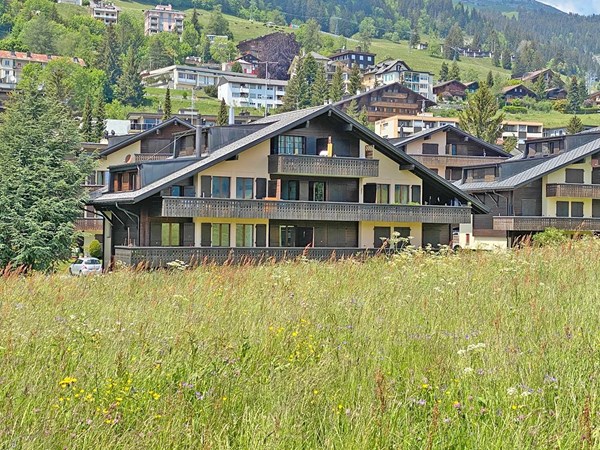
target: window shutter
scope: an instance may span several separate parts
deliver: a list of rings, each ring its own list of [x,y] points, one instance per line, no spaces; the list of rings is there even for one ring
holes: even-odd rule
[[[207,247],[211,246],[211,239],[212,227],[210,223],[202,223],[201,226],[201,246],[207,246]]]
[[[183,246],[194,246],[195,243],[194,228],[195,230],[194,223],[183,223]]]
[[[162,224],[158,222],[151,222],[150,227],[150,246],[161,246],[162,244]]]
[[[266,225],[264,224],[257,224],[255,228],[256,241],[255,244],[256,247],[266,247]]]
[[[256,190],[255,188],[256,195],[256,199],[262,199],[266,197],[267,191],[267,180],[264,178],[257,178],[255,184],[256,182]]]
[[[211,197],[212,177],[210,176],[201,176],[201,184],[200,189],[201,187],[200,197],[209,198]]]

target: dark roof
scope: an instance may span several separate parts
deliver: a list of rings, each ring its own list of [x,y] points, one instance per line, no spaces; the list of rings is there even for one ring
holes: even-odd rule
[[[466,89],[467,86],[463,83],[458,80],[454,79],[453,80],[449,80],[435,85],[434,84],[433,89],[437,89],[451,84],[458,84],[462,86]]]
[[[454,184],[467,192],[476,192],[498,190],[512,190],[541,178],[545,175],[569,165],[580,159],[590,155],[600,150],[600,139],[596,139],[573,150],[554,156],[548,157],[547,160],[535,166],[505,179],[491,182],[471,182],[469,183],[457,182]]]
[[[505,94],[517,88],[521,88],[534,95],[536,94],[530,89],[526,87],[526,86],[522,84],[517,84],[519,85],[515,85],[507,86],[502,89],[502,93]]]
[[[180,124],[192,129],[196,128],[186,121],[176,117],[173,117],[143,132],[135,134],[130,137],[115,144],[109,147],[100,153],[100,156],[106,156],[111,154],[141,139],[150,135],[163,128],[172,124]]]
[[[372,56],[376,56],[376,54],[365,51],[354,49],[356,50],[343,50],[335,53],[330,56],[330,59],[333,58],[350,54],[359,54]]]
[[[214,165],[230,158],[256,145],[295,127],[307,121],[325,114],[333,115],[352,125],[354,130],[362,140],[373,144],[383,154],[401,164],[409,164],[415,167],[414,171],[419,177],[433,182],[465,203],[470,202],[473,207],[473,211],[477,213],[487,213],[487,207],[438,175],[410,156],[399,150],[386,140],[356,121],[340,110],[332,105],[324,106],[284,113],[260,119],[253,123],[265,124],[265,127],[215,151],[205,158],[171,174],[138,190],[104,194],[93,201],[94,204],[129,203],[135,203],[156,193],[165,187],[189,177]]]
[[[392,87],[396,86],[400,88],[404,91],[408,91],[421,98],[417,98],[416,102],[420,102],[424,100],[428,103],[428,107],[436,104],[435,102],[427,98],[405,86],[398,82],[395,82],[390,84],[385,84],[356,95],[344,98],[341,100],[333,104],[333,106],[340,106],[344,104],[353,100],[357,100],[366,95],[376,92],[380,90],[388,89]]]
[[[424,130],[401,139],[394,142],[395,147],[403,146],[409,143],[427,136],[430,136],[437,133],[451,131],[456,133],[498,153],[502,156],[510,157],[511,155],[504,151],[502,147],[489,143],[480,139],[453,125],[449,124]]]

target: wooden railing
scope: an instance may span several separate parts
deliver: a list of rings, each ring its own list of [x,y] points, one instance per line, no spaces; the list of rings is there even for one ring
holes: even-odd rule
[[[323,248],[273,247],[269,248],[263,247],[246,248],[214,247],[137,247],[115,246],[115,260],[130,266],[136,266],[142,264],[149,268],[166,267],[167,263],[178,260],[190,265],[234,263],[239,264],[258,264],[268,262],[287,260],[292,260],[302,256],[310,259],[321,260],[336,260],[344,258],[353,258],[362,260],[377,254],[378,249],[342,248]]]
[[[298,220],[353,221],[402,222],[441,223],[447,224],[469,223],[471,219],[471,208],[463,206],[458,207],[448,206],[377,204],[329,202],[289,201],[277,200],[250,200],[174,197],[163,197],[162,214],[165,217],[247,218],[251,219]]]
[[[362,177],[377,177],[379,174],[379,161],[373,159],[342,157],[331,157],[307,155],[269,155],[268,164],[268,170],[270,174],[318,175],[323,176]]]
[[[137,154],[134,154],[134,162],[138,163],[142,162],[153,161],[162,161],[167,159],[172,156],[170,153],[141,153]]]
[[[99,231],[103,230],[103,218],[80,218],[75,220],[75,229],[78,231]]]
[[[600,185],[559,183],[546,184],[546,197],[564,197],[585,198],[600,199]]]
[[[484,164],[501,162],[507,159],[506,157],[492,156],[476,156],[454,155],[447,155],[443,154],[437,155],[431,155],[415,154],[409,153],[413,158],[422,163],[427,167],[439,165],[443,165],[455,167],[465,167]]]
[[[493,226],[495,230],[514,231],[543,231],[547,228],[551,227],[571,231],[600,231],[600,218],[581,218],[559,217],[512,216],[497,216],[493,218]]]

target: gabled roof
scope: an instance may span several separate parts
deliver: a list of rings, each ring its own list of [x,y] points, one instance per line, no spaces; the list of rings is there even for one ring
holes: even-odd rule
[[[444,87],[451,84],[456,84],[461,85],[465,90],[467,86],[463,83],[458,80],[454,79],[453,80],[449,80],[435,85],[433,87],[434,90]]]
[[[366,74],[372,74],[381,75],[390,71],[395,72],[396,68],[395,67],[399,64],[405,67],[405,71],[412,71],[411,69],[405,61],[398,59],[388,59],[369,67],[365,73]]]
[[[111,154],[131,144],[148,136],[156,133],[156,131],[171,125],[173,124],[178,125],[180,124],[190,129],[194,129],[195,127],[186,121],[176,117],[173,117],[143,132],[135,134],[130,137],[115,144],[109,147],[103,151],[98,155],[102,156],[106,156]]]
[[[526,81],[532,80],[533,79],[544,73],[549,72],[553,74],[554,76],[554,72],[551,69],[547,68],[546,69],[542,69],[531,72],[525,73],[521,78],[521,80]]]
[[[288,81],[284,80],[270,79],[252,77],[236,76],[223,76],[219,78],[218,86],[228,83],[244,83],[266,85],[288,86]]]
[[[467,192],[476,192],[496,190],[512,190],[541,178],[546,175],[569,165],[580,159],[590,155],[600,150],[600,139],[597,139],[570,151],[549,158],[545,161],[531,168],[503,180],[491,182],[473,182],[467,183],[457,182],[454,184]]]
[[[442,132],[452,131],[458,134],[464,138],[468,138],[469,140],[473,141],[482,146],[490,149],[498,153],[502,156],[510,157],[511,155],[504,151],[502,147],[489,143],[480,139],[453,125],[448,124],[441,126],[423,130],[410,136],[398,140],[393,144],[397,147],[400,147],[425,137],[433,135]]]
[[[515,85],[507,86],[502,89],[502,93],[505,94],[517,88],[520,88],[526,90],[527,92],[532,94],[535,95],[535,93],[530,89],[525,86],[526,85],[520,84]]]
[[[357,54],[367,55],[372,56],[376,56],[376,54],[356,49],[354,50],[342,50],[335,53],[330,56],[330,59],[346,55]]]
[[[375,88],[366,91],[359,94],[344,98],[341,100],[333,104],[335,106],[340,106],[344,104],[353,100],[357,100],[364,96],[377,92],[381,90],[386,90],[392,88],[396,86],[405,91],[407,91],[413,94],[417,97],[416,102],[420,103],[421,101],[425,100],[427,105],[430,106],[437,104],[435,102],[414,91],[398,82],[388,84],[384,84]]]
[[[16,59],[31,62],[44,63],[48,63],[54,59],[65,60],[71,61],[82,66],[86,65],[83,59],[75,57],[72,58],[54,55],[32,53],[30,52],[21,52],[6,50],[0,50],[0,58],[5,59]]]
[[[325,114],[337,117],[351,125],[358,137],[374,145],[382,154],[401,164],[409,164],[415,167],[414,171],[420,178],[433,182],[465,203],[470,202],[475,213],[486,213],[488,208],[476,199],[471,197],[438,175],[434,173],[410,156],[397,149],[393,145],[350,117],[340,110],[331,105],[324,106],[284,113],[257,120],[254,124],[265,124],[265,127],[215,151],[205,158],[171,174],[138,190],[105,194],[94,200],[92,204],[135,203],[160,191],[165,187],[194,175],[218,163],[226,160],[244,151],[308,121]]]

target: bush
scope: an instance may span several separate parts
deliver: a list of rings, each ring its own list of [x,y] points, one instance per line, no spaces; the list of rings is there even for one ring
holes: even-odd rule
[[[203,88],[205,94],[210,97],[215,98],[217,98],[218,93],[218,89],[217,86],[213,85],[210,85]]]
[[[504,106],[503,109],[506,112],[510,114],[526,114],[528,113],[528,109],[526,107],[509,105],[510,106]]]
[[[564,99],[563,100],[559,100],[555,101],[553,105],[553,109],[560,112],[564,114],[567,111],[568,107],[568,101]]]
[[[89,249],[89,255],[92,257],[97,258],[101,258],[102,256],[102,248],[100,242],[97,240],[93,240],[90,242]]]
[[[568,238],[564,231],[556,228],[548,228],[543,232],[537,233],[532,238],[534,245],[539,246],[558,246],[566,242]]]

